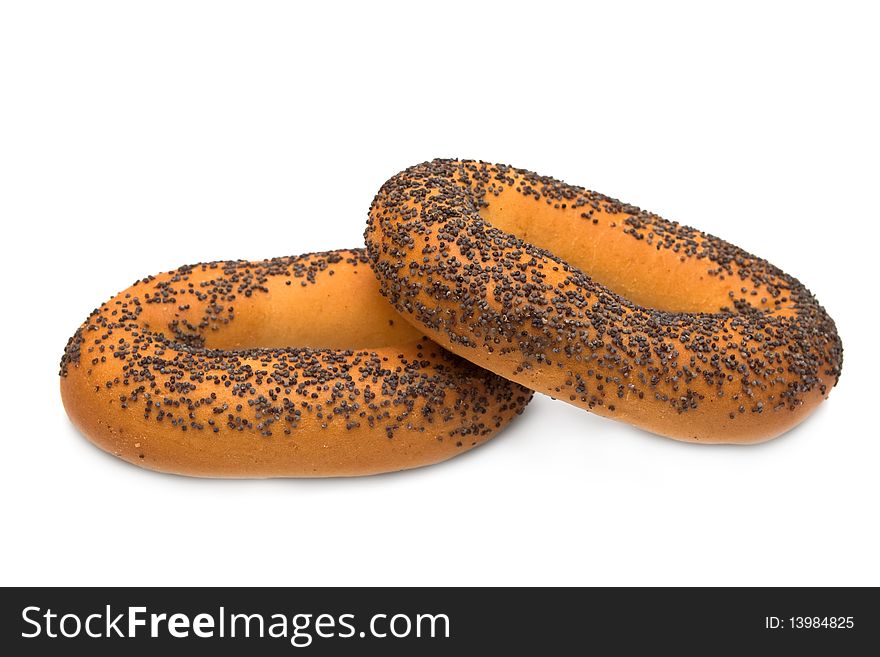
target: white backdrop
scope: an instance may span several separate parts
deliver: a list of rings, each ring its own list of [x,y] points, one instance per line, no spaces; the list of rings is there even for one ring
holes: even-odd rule
[[[405,584],[880,584],[878,524],[880,441],[875,423],[880,365],[873,298],[878,234],[878,17],[869,3],[740,3],[714,8],[711,3],[425,3],[175,2],[9,2],[0,9],[0,217],[4,226],[2,343],[3,455],[0,584]],[[444,155],[508,163],[589,187],[716,234],[775,263],[807,284],[837,321],[845,348],[843,379],[814,417],[789,435],[758,447],[713,447],[674,443],[539,396],[516,423],[487,446],[437,467],[357,480],[213,481],[167,476],[138,469],[97,451],[68,423],[58,395],[57,365],[67,339],[92,308],[143,275],[202,260],[266,257],[361,245],[368,204],[383,181],[406,166]]]

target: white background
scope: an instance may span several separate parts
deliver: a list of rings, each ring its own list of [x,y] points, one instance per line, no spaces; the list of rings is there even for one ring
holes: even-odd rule
[[[0,216],[3,225],[2,340],[2,528],[0,580],[3,584],[166,584],[301,585],[360,584],[880,584],[878,518],[880,442],[876,425],[880,388],[876,309],[879,155],[876,14],[869,3],[693,3],[485,3],[175,2],[9,2],[0,11]],[[155,474],[105,456],[71,428],[59,400],[57,368],[65,342],[92,308],[144,275],[203,260],[266,257],[361,245],[368,204],[383,181],[406,166],[439,156],[468,157],[513,164],[586,186],[713,233],[768,259],[806,282],[837,321],[846,350],[842,381],[812,419],[783,438],[758,447],[706,447],[658,438],[540,396],[520,419],[491,444],[437,467],[357,480],[214,481]]]

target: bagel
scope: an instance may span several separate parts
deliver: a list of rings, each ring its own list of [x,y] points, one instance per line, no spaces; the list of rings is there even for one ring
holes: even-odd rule
[[[61,362],[61,396],[70,419],[95,445],[131,463],[163,472],[211,477],[354,476],[412,468],[445,460],[488,440],[523,410],[533,393],[443,350],[405,322],[382,297],[361,248],[255,262],[235,261],[198,264],[139,281],[92,312],[68,343]]]
[[[412,323],[449,350],[510,380],[589,410],[673,439],[705,443],[754,443],[778,436],[806,418],[839,380],[843,348],[834,323],[809,290],[771,264],[717,238],[608,197],[524,170],[476,161],[436,160],[407,169],[385,183],[374,199],[365,236],[370,259],[384,295]]]

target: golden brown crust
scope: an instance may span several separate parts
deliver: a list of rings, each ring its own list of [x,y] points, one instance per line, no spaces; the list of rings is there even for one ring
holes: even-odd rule
[[[802,284],[765,261],[719,239],[592,192],[520,169],[472,161],[437,160],[410,168],[387,181],[373,201],[365,241],[383,292],[400,312],[433,339],[464,358],[529,387],[593,411],[669,437],[695,442],[748,443],[774,438],[807,417],[839,379],[843,349],[833,321]]]
[[[362,249],[252,262],[219,262],[189,266],[140,281],[95,310],[70,340],[62,360],[61,394],[70,419],[99,447],[136,465],[167,472],[217,477],[332,476],[363,475],[422,466],[449,458],[489,439],[524,408],[532,393],[446,352],[403,321],[381,296]]]

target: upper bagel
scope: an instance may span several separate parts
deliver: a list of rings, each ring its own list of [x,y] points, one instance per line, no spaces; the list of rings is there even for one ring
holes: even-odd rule
[[[437,160],[409,168],[385,183],[372,203],[365,242],[383,293],[407,319],[450,350],[498,374],[596,413],[629,422],[652,432],[682,440],[723,443],[750,443],[778,436],[805,418],[837,383],[842,363],[842,346],[833,321],[805,286],[769,263],[719,239],[591,191],[513,167],[471,161]]]
[[[190,475],[243,477],[360,475],[411,468],[444,460],[489,439],[524,407],[532,393],[444,351],[404,322],[381,296],[363,250],[347,250],[255,262],[235,261],[198,264],[141,280],[94,311],[70,340],[62,360],[61,394],[70,418],[96,445],[128,461],[152,469]]]

